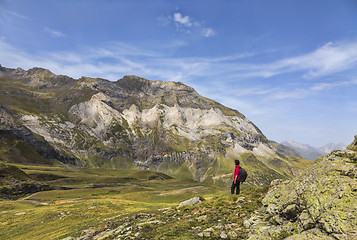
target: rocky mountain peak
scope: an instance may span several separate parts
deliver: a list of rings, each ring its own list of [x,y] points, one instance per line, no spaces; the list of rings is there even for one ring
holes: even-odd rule
[[[176,82],[170,81],[167,82],[159,80],[154,81],[133,75],[129,75],[125,76],[121,79],[117,81],[117,84],[122,87],[126,89],[131,91],[150,92],[153,94],[163,93],[161,92],[165,91],[185,91],[190,93],[195,91],[193,88],[186,85],[180,82]]]
[[[15,74],[19,77],[23,78],[28,79],[30,80],[30,84],[34,85],[41,84],[48,81],[48,80],[56,77],[56,75],[47,69],[35,67],[26,71],[20,68],[16,69]]]
[[[33,75],[45,77],[52,77],[57,76],[54,73],[47,69],[36,67],[31,69],[30,69],[27,71],[28,75]]]

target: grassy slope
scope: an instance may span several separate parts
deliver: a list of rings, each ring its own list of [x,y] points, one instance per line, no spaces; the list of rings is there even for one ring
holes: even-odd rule
[[[15,201],[0,200],[0,239],[57,239],[67,235],[78,236],[82,230],[103,224],[110,218],[116,219],[126,215],[144,211],[151,211],[165,207],[173,206],[180,202],[198,194],[205,196],[219,191],[211,186],[206,186],[190,180],[165,179],[165,175],[150,171],[93,169],[77,170],[72,170],[60,167],[25,165],[16,164],[16,166],[25,172],[31,177],[39,177],[50,178],[57,175],[57,179],[45,182],[55,186],[59,186],[76,189],[62,190],[56,190],[39,192]],[[148,180],[161,178],[163,180]]]
[[[129,212],[127,214],[106,220],[98,227],[91,230],[94,234],[98,236],[102,233],[112,232],[104,239],[118,239],[118,236],[123,235],[129,237],[123,239],[200,239],[200,233],[202,234],[209,229],[214,229],[210,234],[210,239],[218,239],[223,232],[231,235],[229,239],[246,239],[249,231],[242,223],[261,206],[261,200],[265,194],[267,188],[245,188],[242,195],[238,198],[237,196],[230,196],[228,192],[224,192],[203,195],[205,199],[202,204],[195,206],[188,206],[178,209],[176,207],[178,203],[170,205],[173,207],[158,210],[154,208],[148,209],[141,209],[141,213]],[[149,216],[142,218],[143,214]]]
[[[24,163],[27,164],[45,164],[50,165],[53,163],[49,160],[44,158],[38,153],[36,149],[32,147],[28,144],[22,141],[17,140],[13,137],[6,134],[0,133],[0,162]]]

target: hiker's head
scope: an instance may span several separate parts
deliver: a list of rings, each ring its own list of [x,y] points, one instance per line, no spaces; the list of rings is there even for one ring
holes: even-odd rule
[[[240,163],[240,161],[239,160],[235,160],[235,165],[239,165]]]

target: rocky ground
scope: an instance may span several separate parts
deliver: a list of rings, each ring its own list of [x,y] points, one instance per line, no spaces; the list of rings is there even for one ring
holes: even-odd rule
[[[356,149],[357,143],[357,139],[344,151],[336,150],[318,159],[314,165],[307,172],[292,180],[281,183],[273,190],[269,192],[262,202],[264,206],[261,211],[253,215],[249,220],[245,221],[245,226],[252,229],[249,240],[258,239],[347,239],[357,239],[357,154]]]
[[[66,240],[78,240],[93,239],[97,240],[104,239],[200,239],[204,238],[215,239],[247,239],[250,229],[244,226],[243,222],[257,209],[261,206],[261,200],[265,194],[266,189],[251,188],[244,190],[248,193],[241,196],[230,196],[230,194],[219,196],[205,200],[199,197],[192,198],[187,201],[183,202],[176,207],[165,208],[158,211],[147,213],[139,213],[116,220],[109,220],[105,226],[84,230],[80,237],[67,237]]]

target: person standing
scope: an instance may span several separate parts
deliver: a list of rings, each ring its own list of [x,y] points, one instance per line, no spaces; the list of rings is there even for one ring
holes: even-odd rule
[[[240,193],[240,183],[239,179],[240,175],[240,167],[239,163],[240,164],[239,160],[235,160],[235,166],[234,177],[233,182],[231,188],[231,194],[235,194],[234,193],[236,189],[236,195],[239,195]]]

